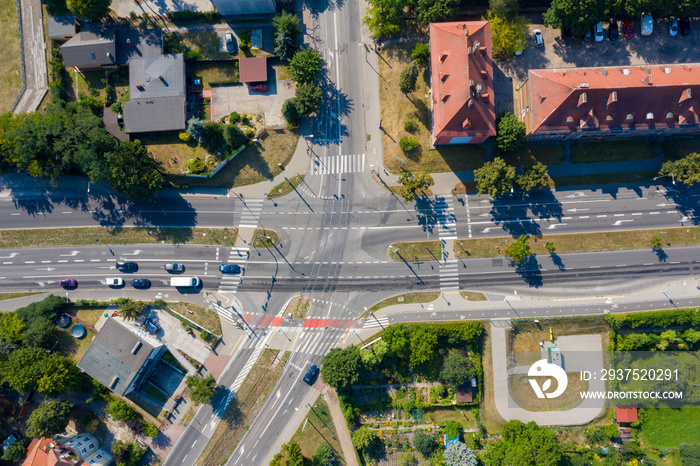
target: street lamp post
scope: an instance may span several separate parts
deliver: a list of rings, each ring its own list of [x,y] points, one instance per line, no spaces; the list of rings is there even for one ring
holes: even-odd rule
[[[672,178],[672,184],[675,185],[675,177],[673,173],[668,173],[670,174],[661,175],[654,178],[653,177],[653,181],[655,181],[659,179],[670,175]]]

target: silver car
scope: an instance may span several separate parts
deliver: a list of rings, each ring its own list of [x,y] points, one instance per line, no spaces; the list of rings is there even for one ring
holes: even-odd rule
[[[536,47],[542,47],[544,46],[544,42],[541,30],[537,29],[536,28],[533,32],[536,44]]]
[[[124,281],[122,278],[118,277],[110,277],[106,279],[106,285],[112,287],[119,287],[124,286]]]
[[[178,263],[168,263],[164,265],[165,270],[169,272],[182,272],[186,269],[185,268],[184,264]]]

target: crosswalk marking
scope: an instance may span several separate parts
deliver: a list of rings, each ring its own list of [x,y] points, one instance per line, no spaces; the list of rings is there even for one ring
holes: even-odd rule
[[[239,227],[248,227],[257,228],[259,220],[259,214],[263,207],[264,199],[248,199],[244,201],[244,207],[241,214],[240,222]]]
[[[454,212],[453,198],[451,194],[444,196],[437,196],[433,206],[436,214],[438,227],[438,234],[441,240],[450,240],[457,239],[456,220]]]
[[[334,174],[351,173],[364,172],[366,158],[365,154],[351,154],[347,155],[322,156],[311,159],[311,174]]]
[[[388,316],[378,318],[371,316],[366,320],[363,329],[380,327],[384,328],[389,326],[389,320]]]
[[[446,260],[444,264],[440,264],[440,287],[441,291],[455,290],[459,290],[459,279],[458,260]]]
[[[222,275],[218,291],[221,293],[236,293],[238,288],[242,282],[249,256],[250,249],[247,247],[232,247],[229,256],[227,263],[232,264],[238,264],[241,268],[241,273],[236,275],[228,274]]]

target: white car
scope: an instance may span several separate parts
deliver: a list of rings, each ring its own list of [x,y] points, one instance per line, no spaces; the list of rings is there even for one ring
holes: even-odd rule
[[[120,287],[124,285],[124,281],[122,278],[118,277],[110,277],[106,279],[106,285],[112,287]]]
[[[603,27],[602,22],[600,22],[595,25],[594,30],[595,42],[598,42],[603,41],[604,37],[603,31]]]
[[[669,34],[672,38],[673,37],[677,36],[679,29],[679,24],[678,20],[674,17],[671,17],[670,19]]]
[[[537,29],[536,28],[533,32],[536,43],[536,47],[542,47],[544,46],[544,42],[541,30]]]

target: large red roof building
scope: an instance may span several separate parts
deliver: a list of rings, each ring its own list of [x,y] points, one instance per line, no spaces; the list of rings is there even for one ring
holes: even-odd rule
[[[673,65],[658,65],[529,70],[528,89],[520,94],[526,101],[521,104],[523,118],[530,139],[539,139],[620,136],[632,136],[644,134],[698,133],[698,114],[700,110],[700,64],[677,64]]]
[[[433,145],[453,144],[484,143],[488,137],[496,135],[490,27],[488,21],[434,23],[430,24],[431,78],[433,126]]]

